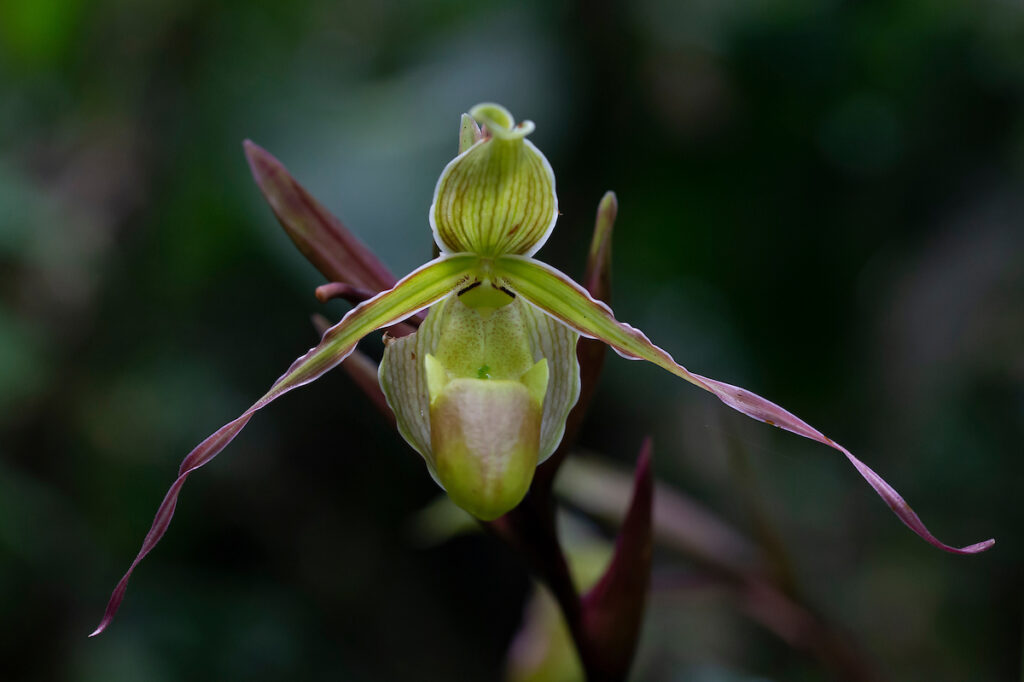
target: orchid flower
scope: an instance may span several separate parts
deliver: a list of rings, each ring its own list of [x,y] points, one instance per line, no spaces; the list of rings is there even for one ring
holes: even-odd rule
[[[994,539],[956,549],[937,540],[893,487],[846,449],[783,408],[745,389],[690,372],[638,330],[617,320],[612,310],[565,274],[534,257],[553,231],[558,215],[554,173],[546,158],[526,137],[535,129],[531,121],[516,122],[506,109],[496,104],[479,104],[463,117],[459,154],[441,172],[429,211],[429,221],[440,255],[394,283],[389,273],[361,264],[366,281],[352,284],[384,290],[358,304],[324,333],[319,343],[299,358],[249,409],[202,441],[184,460],[136,557],[114,591],[94,636],[107,628],[122,600],[130,574],[166,533],[185,479],[220,453],[258,411],[291,390],[311,382],[343,362],[366,334],[401,323],[427,308],[431,309],[417,331],[387,343],[378,376],[402,437],[424,458],[428,471],[454,502],[481,520],[493,520],[514,508],[527,493],[536,467],[554,452],[561,441],[568,415],[581,391],[575,343],[580,335],[602,341],[626,359],[647,361],[710,393],[743,414],[826,445],[841,452],[902,521],[931,545],[952,553],[973,554],[990,548]]]

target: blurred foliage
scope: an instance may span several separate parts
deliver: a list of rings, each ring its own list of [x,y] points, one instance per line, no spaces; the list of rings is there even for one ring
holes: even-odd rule
[[[938,553],[908,533],[834,452],[742,419],[658,370],[611,357],[581,442],[627,464],[644,434],[654,435],[656,472],[752,534],[773,526],[803,594],[854,639],[884,679],[1007,680],[1020,675],[1024,564],[1021,450],[1024,398],[1024,9],[1006,0],[859,2],[657,0],[508,4],[440,2],[13,0],[0,4],[0,611],[7,615],[0,644],[0,678],[14,680],[340,679],[353,680],[496,679],[519,621],[529,581],[519,560],[487,537],[464,537],[428,550],[407,541],[410,518],[437,490],[417,458],[340,373],[333,374],[260,415],[224,457],[190,484],[168,538],[135,576],[120,618],[102,639],[87,640],[112,586],[133,554],[180,459],[201,438],[238,413],[315,339],[309,320],[319,279],[289,243],[251,182],[239,143],[249,136],[273,153],[398,272],[406,272],[431,253],[426,212],[437,175],[455,151],[459,113],[490,98],[539,123],[534,139],[556,169],[563,216],[543,258],[579,276],[596,201],[611,187],[620,197],[614,268],[616,311],[697,371],[751,388],[785,405],[849,446],[896,485],[940,537],[959,544],[994,535],[1000,543],[983,557],[961,558]],[[723,590],[692,589],[653,602],[636,675],[645,680],[821,680],[822,668],[743,617]]]

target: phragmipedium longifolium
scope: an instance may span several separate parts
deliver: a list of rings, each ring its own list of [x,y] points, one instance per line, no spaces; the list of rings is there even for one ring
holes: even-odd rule
[[[121,602],[131,572],[167,531],[181,487],[189,475],[218,455],[258,411],[287,392],[312,381],[343,362],[367,333],[399,324],[427,308],[431,309],[415,332],[389,341],[379,371],[379,381],[403,438],[424,458],[428,470],[456,504],[483,521],[495,519],[515,508],[528,492],[536,468],[560,446],[568,415],[580,395],[580,371],[575,354],[579,336],[601,340],[624,358],[648,361],[721,399],[727,405],[750,417],[819,442],[841,452],[904,523],[929,543],[950,553],[971,554],[990,548],[991,540],[956,549],[939,541],[893,488],[846,449],[783,408],[747,390],[688,371],[640,331],[615,319],[612,310],[565,274],[534,257],[554,229],[558,214],[554,174],[545,156],[526,138],[535,128],[531,121],[515,123],[511,113],[497,104],[479,104],[463,117],[459,154],[441,171],[428,216],[439,255],[396,282],[381,266],[349,256],[360,252],[350,244],[299,244],[314,263],[351,269],[350,289],[380,291],[364,300],[324,333],[320,342],[301,357],[244,413],[209,436],[184,459],[135,560],[116,587],[95,636],[108,626]],[[279,217],[295,208],[269,198]],[[292,228],[302,230],[301,219]]]

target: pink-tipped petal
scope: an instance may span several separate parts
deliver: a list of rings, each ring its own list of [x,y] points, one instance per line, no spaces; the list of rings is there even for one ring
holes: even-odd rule
[[[674,361],[670,354],[652,343],[641,331],[616,320],[610,308],[589,295],[587,291],[562,272],[533,259],[519,256],[505,256],[497,260],[495,270],[507,286],[547,313],[583,335],[603,340],[624,358],[647,360],[683,379],[714,394],[729,406],[750,417],[824,444],[841,452],[904,523],[927,542],[944,551],[959,554],[974,554],[988,549],[995,543],[993,539],[958,548],[940,542],[925,526],[918,516],[897,492],[877,474],[843,447],[783,408],[747,390],[692,373]]]
[[[246,425],[254,413],[293,389],[313,381],[349,356],[359,340],[369,332],[389,325],[431,305],[447,295],[463,280],[476,260],[476,256],[462,255],[438,259],[423,266],[404,278],[394,287],[355,307],[337,324],[326,331],[318,345],[296,360],[263,397],[236,419],[223,426],[199,444],[181,463],[178,476],[168,491],[157,512],[140,550],[127,571],[115,588],[99,625],[90,636],[102,633],[112,620],[122,602],[129,578],[136,567],[162,538],[172,519],[181,487],[190,474],[216,457]]]
[[[123,600],[129,579],[138,564],[156,545],[164,535],[172,519],[180,490],[190,474],[210,461],[242,430],[252,416],[250,411],[222,427],[206,439],[191,452],[181,464],[178,477],[168,491],[158,509],[151,527],[146,536],[139,552],[113,591],[99,625],[88,637],[93,637],[102,633],[111,623]]]
[[[695,374],[698,379],[713,393],[729,406],[750,417],[827,445],[842,453],[897,516],[912,530],[932,545],[945,551],[958,554],[973,554],[987,550],[995,544],[994,538],[959,548],[942,543],[934,536],[900,494],[879,475],[845,448],[785,409],[745,389]]]

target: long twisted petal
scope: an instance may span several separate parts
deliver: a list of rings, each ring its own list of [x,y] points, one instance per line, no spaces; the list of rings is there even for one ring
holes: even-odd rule
[[[179,493],[189,475],[216,457],[244,427],[256,412],[290,390],[311,382],[343,361],[353,350],[360,339],[373,330],[388,326],[434,303],[448,294],[466,277],[478,259],[473,255],[459,254],[431,261],[401,280],[392,288],[377,295],[354,308],[338,323],[325,332],[319,344],[297,359],[260,399],[236,419],[223,426],[202,442],[182,461],[177,477],[165,496],[137,555],[111,595],[102,620],[91,636],[101,634],[111,622],[123,599],[129,578],[138,564],[155,546],[166,532],[174,513]]]
[[[829,446],[842,453],[890,508],[908,527],[933,546],[951,553],[972,554],[987,550],[995,543],[992,539],[959,548],[942,543],[926,527],[919,517],[896,490],[849,451],[785,409],[747,390],[693,373],[674,361],[670,354],[652,343],[641,331],[617,321],[609,307],[591,297],[584,289],[558,270],[532,259],[518,256],[505,256],[495,261],[495,275],[511,289],[539,308],[585,336],[602,340],[623,357],[650,361],[677,376],[715,395],[729,406],[748,416]]]

